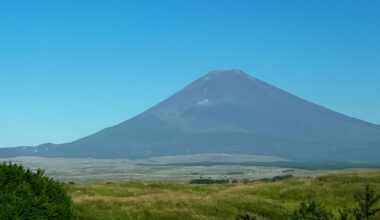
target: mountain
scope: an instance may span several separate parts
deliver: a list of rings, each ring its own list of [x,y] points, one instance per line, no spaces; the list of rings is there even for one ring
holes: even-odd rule
[[[146,158],[156,156],[213,153],[268,155],[280,156],[291,160],[328,160],[351,161],[377,161],[380,156],[380,126],[343,115],[295,96],[251,76],[239,70],[227,70],[223,71],[214,71],[193,82],[182,90],[160,103],[135,117],[115,126],[107,128],[96,133],[70,143],[56,145],[52,144],[46,144],[35,147],[24,147],[0,149],[0,156],[4,157],[26,155],[53,157],[133,158]]]

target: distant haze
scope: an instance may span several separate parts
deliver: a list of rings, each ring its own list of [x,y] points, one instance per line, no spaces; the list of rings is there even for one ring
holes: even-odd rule
[[[162,102],[131,119],[70,143],[56,145],[52,144],[46,144],[33,148],[0,149],[0,155],[4,157],[17,156],[80,157],[111,158],[145,158],[159,156],[211,153],[263,155],[271,155],[294,160],[328,160],[351,161],[377,161],[380,156],[380,126],[346,116],[300,98],[251,76],[239,70],[223,70],[210,72]]]

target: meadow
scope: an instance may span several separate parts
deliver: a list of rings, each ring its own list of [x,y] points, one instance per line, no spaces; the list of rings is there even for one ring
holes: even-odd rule
[[[207,220],[205,219],[224,220],[233,219],[242,214],[248,214],[258,219],[269,219],[278,220],[285,219],[291,215],[301,202],[316,201],[334,214],[338,218],[340,209],[356,207],[354,195],[362,190],[367,183],[371,184],[379,193],[380,189],[380,170],[367,171],[345,172],[319,175],[312,177],[293,177],[283,180],[275,181],[261,180],[224,184],[212,184],[204,185],[194,184],[184,181],[136,181],[74,184],[68,185],[69,191],[74,203],[78,219],[128,219],[135,220],[154,219],[161,220],[180,219]],[[380,219],[379,214],[372,219]]]

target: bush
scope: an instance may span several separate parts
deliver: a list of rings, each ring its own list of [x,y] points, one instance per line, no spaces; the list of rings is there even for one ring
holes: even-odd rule
[[[328,220],[333,219],[333,215],[329,212],[323,206],[319,204],[314,201],[310,202],[312,203],[301,203],[300,207],[295,211],[291,219],[294,220]]]
[[[294,177],[292,176],[294,175],[284,175],[280,176],[276,176],[272,178],[263,178],[258,181],[267,182],[276,182],[286,180]]]
[[[236,218],[236,220],[254,220],[256,219],[252,216],[248,214],[244,215],[241,215]]]
[[[67,220],[74,219],[72,204],[71,200],[62,184],[56,182],[52,179],[44,176],[44,172],[40,170],[33,172],[28,169],[25,169],[20,165],[9,163],[0,164],[0,219],[63,219]]]
[[[229,180],[227,179],[194,179],[189,182],[192,184],[228,184],[229,182]]]
[[[380,194],[376,194],[375,188],[368,184],[365,187],[363,192],[355,195],[355,200],[356,200],[358,204],[358,208],[354,209],[354,214],[355,218],[359,220],[364,219],[370,219],[375,216],[379,211],[380,213],[380,208],[376,207],[375,207],[378,202],[380,199]]]

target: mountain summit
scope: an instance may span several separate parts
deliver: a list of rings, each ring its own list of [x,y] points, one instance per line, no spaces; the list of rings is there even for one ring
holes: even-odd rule
[[[28,148],[0,149],[0,156],[10,156],[27,155],[59,157],[131,158],[143,158],[155,156],[212,153],[252,154],[261,155],[274,155],[296,160],[316,160],[365,161],[377,161],[380,156],[380,126],[349,117],[302,99],[253,77],[239,70],[223,70],[210,72],[167,99],[137,116],[118,125],[103,130],[89,136],[70,143],[57,145],[49,144]]]

